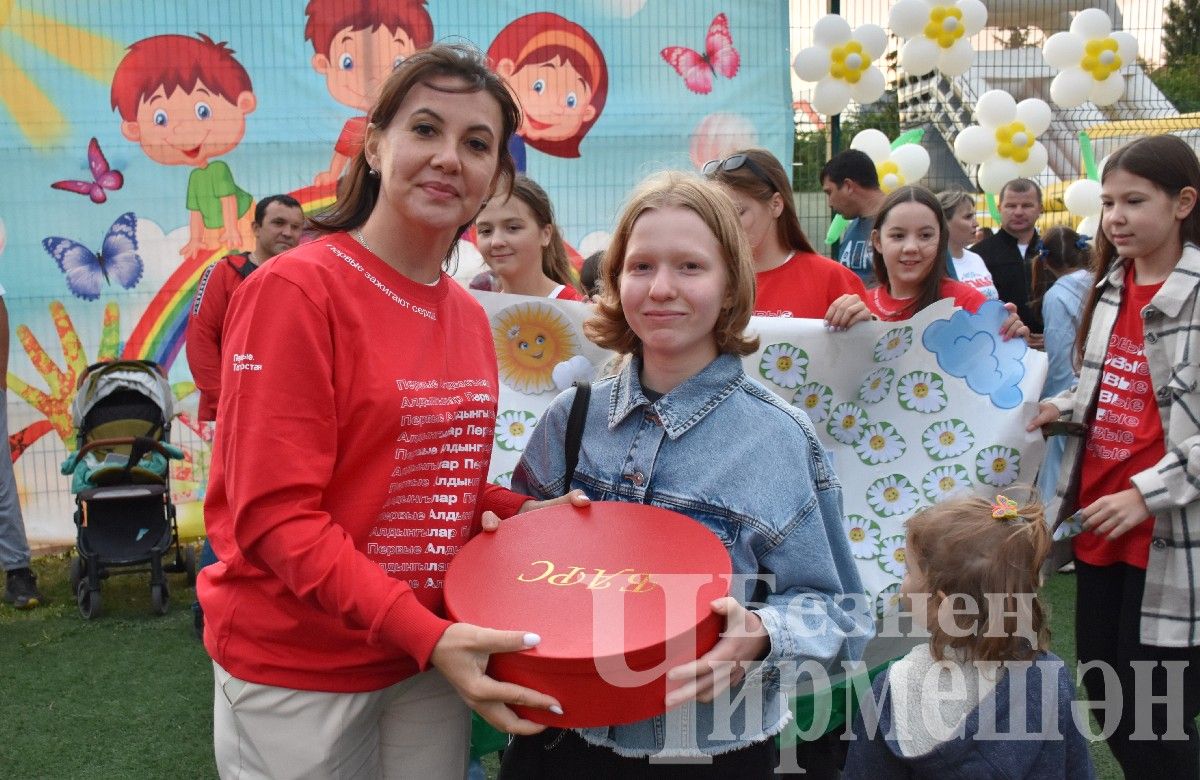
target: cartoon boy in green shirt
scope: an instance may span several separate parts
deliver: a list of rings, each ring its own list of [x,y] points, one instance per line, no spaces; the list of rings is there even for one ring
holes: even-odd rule
[[[257,107],[249,76],[225,43],[216,43],[205,35],[189,36],[170,34],[147,38],[132,44],[114,74],[110,102],[122,117],[121,132],[128,140],[139,143],[147,157],[163,165],[187,165],[195,168],[189,177],[186,206],[190,213],[188,242],[179,252],[186,257],[202,250],[215,250],[222,246],[231,252],[252,250],[253,197],[235,184],[227,163],[214,159],[233,150],[245,134],[245,117]]]

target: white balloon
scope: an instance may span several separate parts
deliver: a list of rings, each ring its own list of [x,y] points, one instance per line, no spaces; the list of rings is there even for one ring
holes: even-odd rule
[[[851,87],[851,94],[855,101],[861,104],[869,104],[879,99],[884,93],[886,86],[885,79],[881,71],[874,67],[868,67],[862,74],[859,81]]]
[[[976,34],[986,26],[988,11],[984,3],[979,0],[959,0],[957,6],[962,13],[966,36],[972,36]]]
[[[1113,32],[1112,36],[1118,44],[1118,56],[1121,58],[1123,66],[1133,65],[1137,57],[1138,45],[1137,40],[1132,34],[1123,31]]]
[[[887,194],[898,187],[907,182],[898,174],[889,172],[880,178],[880,187],[881,191]]]
[[[898,166],[906,182],[910,184],[914,183],[925,176],[930,166],[930,158],[928,153],[921,145],[914,143],[907,143],[892,151],[891,158]]]
[[[1098,106],[1106,106],[1117,102],[1124,94],[1126,85],[1124,77],[1118,72],[1113,72],[1103,81],[1094,83],[1090,93],[1091,101]]]
[[[1062,108],[1075,108],[1087,101],[1095,81],[1089,73],[1079,68],[1069,68],[1059,73],[1051,83],[1051,99]]]
[[[1048,152],[1045,146],[1039,142],[1035,142],[1029,150],[1029,154],[1026,161],[1017,165],[1017,169],[1020,176],[1028,178],[1032,178],[1044,171],[1048,163]]]
[[[1100,214],[1101,209],[1101,188],[1100,183],[1089,179],[1082,179],[1074,182],[1066,188],[1063,198],[1064,204],[1071,213],[1084,217]]]
[[[1063,69],[1074,66],[1078,66],[1085,53],[1085,42],[1080,36],[1069,32],[1058,32],[1048,38],[1043,45],[1042,49],[1044,61],[1053,68]]]
[[[1093,240],[1089,242],[1094,247],[1094,238],[1098,234],[1100,227],[1100,220],[1098,216],[1089,216],[1082,220],[1074,230],[1082,236],[1087,236]]]
[[[908,73],[914,76],[922,76],[931,72],[937,67],[941,53],[941,49],[935,42],[924,36],[911,37],[904,45],[901,50],[899,59],[901,67]]]
[[[814,42],[819,45],[831,48],[847,41],[851,38],[851,27],[842,16],[835,14],[827,14],[819,19],[815,24],[813,30]]]
[[[1078,13],[1072,22],[1070,28],[1071,32],[1081,36],[1086,40],[1107,37],[1112,30],[1111,19],[1107,13],[1096,8],[1089,8]]]
[[[956,157],[964,162],[971,164],[978,164],[983,162],[994,155],[996,146],[994,134],[978,125],[971,125],[958,134],[954,141],[954,152]]]
[[[889,16],[888,25],[897,36],[907,39],[914,37],[921,33],[929,18],[929,5],[923,0],[900,0],[893,6]]]
[[[825,78],[818,82],[813,95],[812,106],[817,112],[830,116],[841,113],[849,103],[850,97],[850,86],[843,81],[831,78]]]
[[[818,46],[802,49],[796,56],[793,63],[794,70],[799,78],[804,81],[813,82],[818,81],[828,75],[830,67],[830,53],[828,49]]]
[[[854,30],[852,37],[863,45],[864,50],[868,53],[872,60],[877,59],[883,55],[887,47],[888,36],[886,31],[880,26],[873,24],[862,24]]]
[[[1016,101],[1010,94],[1001,90],[990,90],[982,95],[977,102],[975,113],[981,124],[993,126],[997,126],[1011,122],[1015,118],[1016,108]]]
[[[851,143],[851,148],[861,151],[868,155],[877,165],[888,159],[891,154],[890,142],[882,131],[875,129],[866,129],[856,134]]]
[[[938,69],[944,74],[951,77],[962,75],[971,67],[974,59],[974,51],[967,38],[960,38],[948,49],[942,51],[938,63]]]
[[[981,165],[979,172],[978,181],[981,188],[986,192],[999,193],[1004,184],[1020,176],[1016,165],[1004,158],[994,158]]]
[[[1052,112],[1050,106],[1042,100],[1035,98],[1029,98],[1018,103],[1015,110],[1017,120],[1022,121],[1035,136],[1040,135],[1049,128],[1052,118]]]

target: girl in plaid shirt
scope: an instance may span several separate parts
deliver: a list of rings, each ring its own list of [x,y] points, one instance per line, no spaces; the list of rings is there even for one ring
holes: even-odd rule
[[[1092,709],[1127,776],[1200,778],[1200,744],[1195,721],[1200,711],[1200,390],[1200,247],[1200,164],[1191,148],[1175,135],[1142,138],[1112,153],[1102,176],[1102,231],[1096,240],[1095,277],[1084,308],[1076,356],[1080,370],[1078,386],[1043,402],[1029,429],[1057,421],[1086,423],[1067,446],[1050,515],[1083,528],[1071,541],[1077,565],[1076,646],[1089,699],[1113,706]]]

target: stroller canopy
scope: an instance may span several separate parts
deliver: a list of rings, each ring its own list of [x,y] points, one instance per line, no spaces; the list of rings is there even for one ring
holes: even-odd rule
[[[173,416],[173,396],[169,382],[160,372],[156,364],[149,361],[115,361],[91,367],[80,379],[80,386],[72,405],[73,422],[77,430],[81,428],[88,413],[98,404],[118,390],[130,390],[140,393],[155,403],[161,411],[163,422],[169,422]]]

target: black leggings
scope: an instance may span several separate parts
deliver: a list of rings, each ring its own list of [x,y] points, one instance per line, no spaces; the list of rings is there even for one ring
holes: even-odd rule
[[[1140,644],[1140,614],[1146,571],[1123,563],[1100,567],[1077,561],[1076,637],[1078,662],[1101,661],[1114,668],[1122,696],[1119,722],[1107,742],[1127,777],[1200,779],[1200,739],[1195,721],[1200,711],[1200,648],[1169,648]],[[1169,693],[1182,699],[1182,724],[1178,724],[1178,699],[1167,705],[1155,701],[1148,724],[1156,738],[1170,731],[1183,732],[1184,739],[1131,739],[1138,725],[1136,716],[1139,698],[1167,694],[1170,682],[1176,683]],[[1156,666],[1151,674],[1152,690],[1135,689],[1134,661],[1186,661],[1180,686],[1178,671],[1169,675],[1162,666]],[[1095,668],[1085,673],[1083,680],[1089,699],[1097,703],[1105,699],[1106,689],[1101,670]],[[1104,711],[1092,710],[1102,728],[1106,725]]]
[[[771,778],[778,763],[778,752],[773,737],[741,749],[713,756],[711,763],[650,763],[648,759],[624,757],[607,748],[590,745],[573,731],[549,728],[539,734],[529,737],[515,737],[505,751],[499,776],[501,780],[650,780],[746,780]]]

